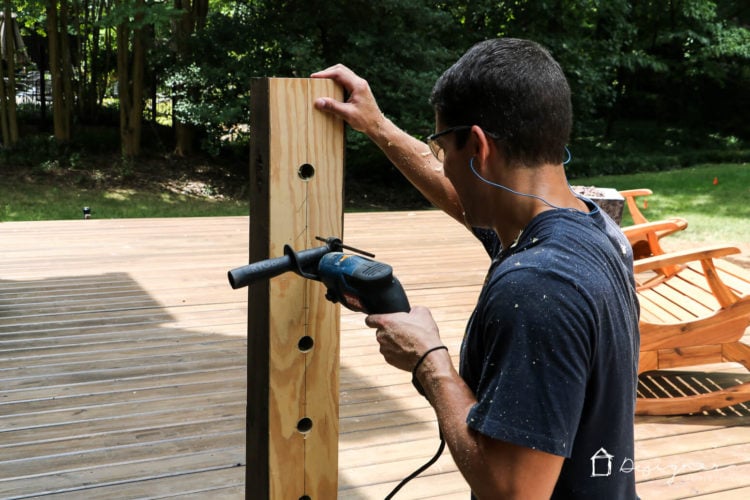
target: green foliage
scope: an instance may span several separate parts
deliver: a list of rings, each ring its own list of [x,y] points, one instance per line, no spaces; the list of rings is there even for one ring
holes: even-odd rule
[[[59,145],[52,135],[34,135],[26,137],[21,137],[19,141],[11,148],[0,148],[0,165],[6,166],[11,165],[37,167],[41,167],[51,161],[59,161],[64,155],[63,147]]]
[[[180,15],[180,11],[174,8],[171,2],[163,0],[147,0],[140,6],[136,0],[120,0],[119,2],[115,2],[106,15],[101,18],[100,25],[106,27],[115,27],[121,24],[127,24],[133,29],[143,29],[153,27],[157,29],[168,27],[169,23],[175,19]]]
[[[245,34],[253,32],[247,27],[253,25],[253,13],[248,5],[237,3],[231,11],[215,11],[210,13],[205,27],[192,35],[187,41],[190,57],[178,60],[173,58],[167,62],[165,85],[177,100],[173,111],[176,117],[185,123],[196,125],[206,132],[203,142],[203,149],[215,155],[222,149],[222,136],[231,135],[234,142],[247,144],[248,139],[246,129],[237,125],[249,124],[249,84],[257,69],[253,55],[248,52],[247,43],[254,43],[252,39],[245,38]]]
[[[700,0],[685,0],[680,2],[634,2],[630,14],[630,22],[639,29],[628,45],[652,59],[653,64],[639,68],[625,68],[622,77],[626,87],[619,110],[624,117],[656,118],[681,122],[686,125],[698,125],[748,137],[750,133],[748,127],[732,117],[735,109],[741,109],[741,104],[747,104],[747,96],[750,91],[750,74],[747,69],[750,53],[750,39],[747,29],[737,17],[733,19],[719,16],[733,11],[736,2],[715,2]],[[733,98],[741,101],[731,103]]]
[[[433,130],[433,114],[427,101],[434,80],[473,43],[490,37],[511,36],[534,39],[548,47],[564,69],[572,87],[574,108],[577,173],[670,167],[707,159],[744,159],[744,150],[710,144],[709,133],[750,141],[750,124],[739,110],[750,109],[750,14],[745,3],[737,0],[685,0],[665,2],[624,0],[383,0],[376,2],[361,0],[211,0],[206,24],[185,40],[188,50],[178,52],[175,25],[180,13],[169,0],[147,0],[141,9],[134,0],[92,0],[88,2],[71,1],[69,33],[87,60],[76,62],[76,72],[96,75],[96,82],[77,78],[77,101],[86,104],[76,108],[76,124],[91,123],[109,116],[102,103],[103,91],[117,79],[111,27],[123,22],[147,29],[150,41],[147,59],[149,96],[175,100],[174,113],[180,121],[198,126],[202,149],[215,155],[234,147],[247,149],[251,79],[257,76],[302,77],[340,61],[368,79],[385,113],[408,132],[422,138]],[[701,138],[696,146],[674,148],[665,142],[649,141],[637,156],[625,154],[634,146],[623,147],[622,129],[635,120],[693,129],[691,136]],[[394,169],[388,167],[380,152],[362,135],[349,132],[347,158],[350,175],[371,175],[376,182],[399,182]],[[24,35],[44,32],[46,0],[13,0]]]
[[[705,130],[643,121],[628,121],[620,124],[609,139],[604,139],[597,135],[580,135],[573,140],[569,148],[572,154],[572,160],[566,167],[569,177],[574,178],[599,174],[608,175],[678,169],[703,163],[724,162],[750,162],[750,141],[744,140],[736,136],[717,133],[710,133]]]
[[[118,149],[119,135],[117,128],[107,127],[90,127],[86,126],[71,142],[62,144],[55,140],[54,136],[50,134],[34,134],[23,136],[12,148],[0,148],[0,168],[16,169],[20,167],[30,167],[40,172],[46,172],[57,169],[77,169],[85,167],[88,157],[99,154],[107,154]]]
[[[17,21],[23,32],[28,33],[34,32],[40,35],[45,34],[44,27],[46,18],[45,9],[47,0],[13,0],[13,12],[17,14]]]
[[[249,85],[252,77],[304,77],[327,66],[341,62],[354,68],[369,80],[379,97],[382,109],[403,127],[418,136],[425,136],[431,131],[433,114],[427,102],[432,83],[454,57],[441,41],[449,35],[449,17],[425,1],[389,0],[374,2],[359,0],[336,2],[292,0],[283,2],[249,2],[223,6],[211,12],[206,27],[190,39],[192,57],[185,61],[174,61],[168,72],[167,85],[179,99],[175,112],[180,119],[201,126],[209,132],[205,143],[214,152],[219,151],[221,137],[231,132],[234,125],[249,122]],[[379,153],[367,140],[357,135],[351,135],[349,163],[351,169],[364,168],[379,159]]]

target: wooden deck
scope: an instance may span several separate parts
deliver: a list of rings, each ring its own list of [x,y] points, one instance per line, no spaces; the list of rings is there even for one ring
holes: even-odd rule
[[[230,290],[225,271],[247,262],[248,218],[199,219],[151,219],[0,223],[0,498],[242,498],[244,494],[246,337],[246,292]],[[413,393],[408,374],[390,368],[382,361],[371,331],[364,326],[362,314],[342,312],[339,498],[380,499],[402,478],[433,454],[438,443],[433,413],[424,400]],[[459,226],[437,212],[346,215],[345,242],[376,253],[378,259],[392,264],[413,303],[431,307],[454,357],[488,261],[483,251]],[[684,498],[750,498],[750,407],[742,406],[702,416],[637,418],[635,458],[624,466],[633,469],[643,499]],[[399,498],[468,498],[468,490],[447,452],[437,464],[399,493]],[[722,365],[706,379],[685,374],[679,379],[690,385],[748,377]],[[653,379],[649,383],[660,389],[673,382]]]

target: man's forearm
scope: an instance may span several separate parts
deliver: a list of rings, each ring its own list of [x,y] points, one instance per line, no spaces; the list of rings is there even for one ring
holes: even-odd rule
[[[460,222],[464,223],[462,209],[452,185],[443,174],[442,165],[431,153],[427,144],[413,137],[398,127],[389,120],[383,116],[367,134],[374,143],[379,146],[389,159],[409,181],[413,185],[434,205],[441,209]]]
[[[435,410],[441,431],[456,464],[477,498],[549,498],[562,468],[562,457],[486,437],[471,429],[466,422],[470,409],[476,402],[475,396],[455,370],[447,353],[435,353],[433,358],[427,358],[419,374],[419,379],[427,397]]]
[[[419,374],[419,379],[425,391],[426,396],[431,403],[435,411],[442,435],[460,471],[469,484],[475,489],[472,483],[478,480],[476,476],[478,471],[487,471],[488,467],[484,462],[476,434],[466,424],[466,418],[472,406],[476,403],[476,399],[471,391],[455,370],[448,354],[436,353],[424,361],[424,367]]]

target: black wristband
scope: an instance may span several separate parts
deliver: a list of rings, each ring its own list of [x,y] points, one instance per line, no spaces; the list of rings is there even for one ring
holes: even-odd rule
[[[421,356],[415,365],[412,371],[412,383],[415,388],[419,394],[426,397],[424,390],[419,381],[417,377],[417,371],[429,354],[437,350],[444,349],[447,351],[448,349],[445,345],[441,345],[429,349]]]

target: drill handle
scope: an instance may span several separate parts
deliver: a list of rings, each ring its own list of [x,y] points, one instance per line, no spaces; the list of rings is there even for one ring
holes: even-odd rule
[[[409,312],[411,309],[407,296],[401,284],[397,278],[393,277],[391,282],[387,284],[383,284],[377,287],[373,287],[372,294],[367,296],[363,302],[364,308],[363,312],[370,314],[384,314],[400,312]]]
[[[294,271],[307,278],[317,279],[317,275],[309,274],[308,270],[317,268],[317,264],[324,255],[332,251],[330,245],[327,245],[297,252],[293,252],[291,248],[285,247],[285,256],[260,261],[228,271],[228,280],[233,289],[243,288],[253,282],[265,279],[269,279],[289,271]]]

